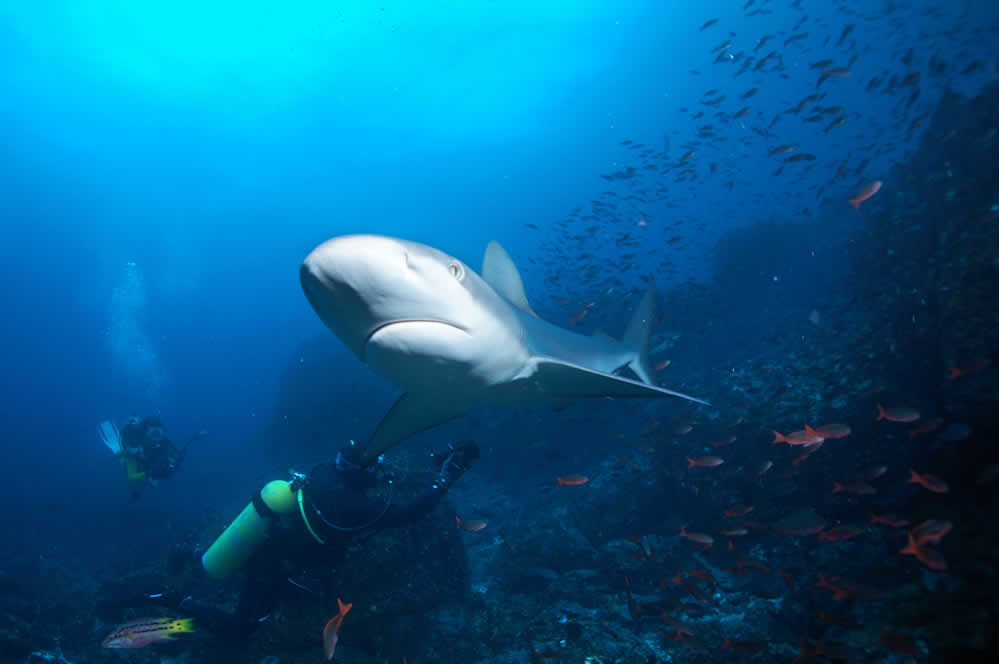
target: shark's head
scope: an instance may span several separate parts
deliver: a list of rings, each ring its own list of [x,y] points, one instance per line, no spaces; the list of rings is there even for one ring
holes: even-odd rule
[[[303,290],[320,318],[356,356],[381,375],[407,390],[441,389],[441,382],[461,382],[452,387],[472,387],[468,381],[484,386],[510,377],[495,375],[510,366],[510,353],[522,352],[521,332],[509,307],[466,264],[432,247],[404,240],[375,235],[350,235],[333,238],[314,249],[305,259],[299,272]],[[497,316],[505,319],[506,325],[496,325]]]

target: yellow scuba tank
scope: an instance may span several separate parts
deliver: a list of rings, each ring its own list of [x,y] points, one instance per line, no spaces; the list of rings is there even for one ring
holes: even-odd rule
[[[120,456],[120,463],[125,471],[128,487],[133,490],[138,488],[146,481],[146,472],[138,470],[138,460],[129,455],[124,454]]]
[[[293,489],[288,481],[274,480],[264,486],[202,556],[202,564],[207,574],[218,580],[223,580],[245,564],[250,557],[269,535],[272,519],[279,515],[291,514],[297,507],[296,497],[300,490]]]

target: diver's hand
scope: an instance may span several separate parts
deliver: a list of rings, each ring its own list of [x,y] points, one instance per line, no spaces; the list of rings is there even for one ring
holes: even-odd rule
[[[480,457],[479,446],[473,441],[462,441],[458,443],[449,445],[449,449],[446,453],[434,455],[439,458],[443,456],[438,483],[443,488],[447,488],[463,474],[470,466],[472,462]]]

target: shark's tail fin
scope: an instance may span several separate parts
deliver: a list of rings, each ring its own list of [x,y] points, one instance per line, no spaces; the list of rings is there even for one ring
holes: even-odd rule
[[[636,355],[628,366],[641,380],[647,384],[652,385],[652,373],[649,361],[649,346],[655,313],[657,293],[655,283],[650,279],[649,287],[639,304],[626,330],[623,341],[626,345],[635,350]]]

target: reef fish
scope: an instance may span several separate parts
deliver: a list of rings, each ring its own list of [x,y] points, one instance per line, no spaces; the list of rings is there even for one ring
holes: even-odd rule
[[[151,618],[143,618],[119,625],[102,643],[102,647],[117,649],[131,649],[142,648],[150,644],[173,640],[180,634],[190,633],[194,632],[193,619]]]

